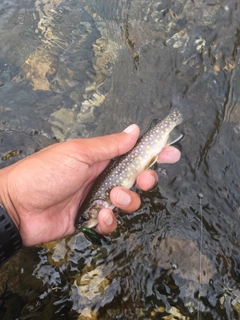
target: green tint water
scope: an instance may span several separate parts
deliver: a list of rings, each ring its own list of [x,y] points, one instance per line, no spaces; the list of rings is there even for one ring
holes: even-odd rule
[[[84,318],[96,319],[239,319],[240,310],[239,259],[240,242],[239,229],[240,202],[239,192],[240,170],[240,112],[239,25],[240,7],[238,1],[205,2],[201,1],[93,1],[4,1],[0,5],[0,113],[0,148],[1,168],[57,140],[62,141],[70,138],[94,136],[122,130],[131,123],[138,123],[144,133],[153,119],[159,119],[169,111],[171,105],[185,111],[189,117],[179,128],[184,137],[179,143],[182,153],[181,161],[173,165],[155,165],[159,178],[159,184],[154,190],[147,192],[138,191],[142,200],[142,207],[132,215],[120,215],[118,229],[111,235],[112,243],[106,246],[96,246],[86,240],[82,233],[39,248],[25,249],[1,269],[0,284],[0,319],[78,319]]]

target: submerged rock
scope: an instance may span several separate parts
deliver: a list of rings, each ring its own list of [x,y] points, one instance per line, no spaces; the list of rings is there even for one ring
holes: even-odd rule
[[[156,255],[155,261],[155,265],[159,266],[170,271],[168,272],[174,276],[179,276],[184,279],[190,280],[200,284],[209,284],[209,282],[216,272],[216,269],[211,261],[200,251],[195,243],[191,240],[185,240],[169,238],[164,238],[161,242],[159,246],[154,248],[154,251]]]

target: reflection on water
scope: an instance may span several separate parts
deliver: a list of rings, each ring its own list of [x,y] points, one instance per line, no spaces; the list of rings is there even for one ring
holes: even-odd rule
[[[239,229],[240,202],[239,197],[240,163],[239,50],[239,1],[156,1],[118,0],[112,1],[46,0],[3,0],[0,5],[0,113],[0,146],[1,168],[57,140],[98,135],[121,130],[132,122],[138,123],[144,132],[153,119],[159,118],[173,103],[186,115],[186,120],[180,129],[185,135],[181,141],[182,157],[178,164],[155,166],[159,176],[159,186],[149,192],[141,192],[142,207],[131,216],[121,216],[119,227],[112,235],[112,244],[102,248],[94,247],[80,234],[37,248],[23,250],[1,270],[0,284],[1,300],[0,315],[2,319],[226,319],[240,319],[239,253],[240,243]]]

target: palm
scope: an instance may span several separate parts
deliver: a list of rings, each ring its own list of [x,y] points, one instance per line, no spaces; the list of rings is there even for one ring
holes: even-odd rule
[[[33,155],[28,158],[23,162],[15,165],[21,165],[21,169],[14,176],[14,187],[17,191],[14,201],[18,206],[17,210],[20,217],[20,231],[23,239],[26,237],[31,238],[31,242],[38,243],[40,238],[42,242],[58,238],[75,231],[73,223],[80,200],[84,198],[96,177],[102,170],[107,163],[106,161],[94,164],[83,154],[82,159],[72,154],[77,155],[74,144],[68,144],[62,144],[62,148],[58,145],[54,145],[43,151]]]

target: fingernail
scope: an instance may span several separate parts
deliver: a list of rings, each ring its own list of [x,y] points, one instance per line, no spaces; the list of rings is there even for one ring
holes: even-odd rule
[[[150,183],[152,189],[155,185],[156,185],[158,181],[158,177],[156,178],[152,176],[151,177],[151,185]]]
[[[123,132],[128,133],[130,133],[136,129],[137,125],[136,124],[132,124],[129,126],[124,130],[123,131]]]
[[[104,220],[105,224],[109,226],[112,225],[113,221],[113,218],[111,213],[109,213],[105,218]]]
[[[131,198],[129,194],[122,190],[119,190],[119,191],[116,198],[117,205],[124,206],[128,205],[131,201]]]

